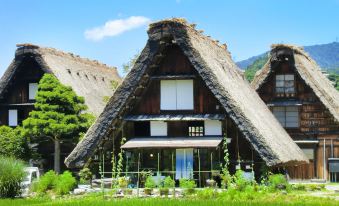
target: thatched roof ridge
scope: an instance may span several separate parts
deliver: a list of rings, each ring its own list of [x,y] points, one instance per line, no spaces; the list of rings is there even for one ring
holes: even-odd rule
[[[267,164],[267,165],[272,166],[283,164],[291,164],[303,162],[308,162],[303,153],[295,143],[291,139],[256,93],[244,79],[235,63],[232,60],[229,52],[221,45],[217,42],[203,35],[194,28],[185,22],[174,19],[173,21],[169,20],[160,21],[151,25],[148,31],[149,39],[145,47],[133,68],[113,95],[103,112],[97,120],[88,131],[83,139],[66,159],[65,162],[68,167],[82,167],[98,148],[109,136],[113,130],[117,130],[122,118],[128,110],[124,105],[128,103],[129,108],[131,107],[130,100],[134,98],[134,92],[138,85],[142,85],[149,80],[149,75],[163,57],[162,50],[167,45],[175,44],[180,48],[196,70],[207,86],[225,109],[228,115],[235,123],[241,132]]]
[[[338,123],[339,121],[339,92],[335,89],[330,81],[323,73],[321,69],[313,59],[306,53],[302,47],[292,45],[280,44],[276,44],[272,46],[271,54],[269,59],[262,69],[257,72],[251,84],[254,89],[258,90],[272,72],[271,64],[272,58],[272,54],[280,50],[289,49],[292,51],[295,63],[296,71],[306,84],[311,87],[315,94],[333,116]]]
[[[104,96],[110,96],[113,94],[112,81],[120,82],[121,80],[115,67],[110,67],[95,60],[90,60],[71,53],[67,53],[53,48],[40,47],[40,46],[27,43],[23,44],[17,44],[17,49],[15,53],[15,57],[10,65],[0,80],[0,96],[3,97],[4,93],[8,90],[7,88],[19,67],[24,61],[26,57],[34,58],[44,72],[54,74],[59,80],[62,83],[73,88],[73,89],[79,96],[83,96],[90,112],[97,116],[101,113],[105,105]]]

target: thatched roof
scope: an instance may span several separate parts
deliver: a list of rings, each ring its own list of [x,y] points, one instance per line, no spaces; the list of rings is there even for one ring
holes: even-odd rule
[[[44,72],[54,74],[62,84],[72,87],[76,94],[85,98],[85,103],[88,107],[89,112],[90,112],[97,116],[101,113],[105,106],[104,97],[106,96],[110,97],[113,94],[113,90],[111,81],[121,82],[121,78],[119,76],[115,67],[110,67],[97,61],[81,58],[77,55],[71,53],[67,53],[51,48],[45,48],[30,44],[18,44],[14,59],[0,80],[0,95],[2,98],[7,91],[12,79],[20,67],[21,64],[24,63],[26,57],[34,58]]]
[[[284,53],[288,53],[292,55],[294,59],[296,71],[299,75],[309,87],[313,90],[315,94],[323,104],[329,111],[333,116],[336,121],[339,122],[339,93],[333,86],[330,81],[323,73],[320,68],[316,63],[303,49],[303,48],[292,45],[280,44],[276,44],[272,46],[271,54],[268,61],[261,70],[257,72],[251,84],[254,89],[258,90],[267,79],[273,70],[271,66],[271,62],[275,60],[278,54]]]
[[[207,86],[219,101],[226,111],[229,117],[233,120],[247,140],[251,143],[254,148],[266,163],[270,166],[289,163],[308,162],[303,153],[295,143],[291,139],[256,93],[244,79],[236,64],[232,61],[230,53],[226,49],[226,45],[219,45],[217,41],[211,39],[203,35],[194,28],[194,25],[190,25],[181,19],[172,19],[157,22],[150,25],[148,32],[149,39],[135,65],[111,98],[104,111],[87,132],[84,138],[67,158],[65,162],[68,167],[82,167],[109,136],[111,132],[118,129],[122,118],[131,107],[137,88],[141,86],[147,82],[152,71],[158,68],[160,62],[164,57],[163,50],[168,46],[175,44],[182,50]]]

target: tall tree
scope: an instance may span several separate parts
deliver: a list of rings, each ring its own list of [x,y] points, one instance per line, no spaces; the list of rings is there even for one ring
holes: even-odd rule
[[[54,168],[55,172],[60,173],[60,144],[63,139],[71,139],[75,141],[79,139],[80,134],[84,133],[90,126],[94,119],[93,115],[84,112],[87,108],[84,102],[84,98],[76,95],[72,88],[62,85],[54,75],[50,74],[45,74],[39,82],[38,91],[36,97],[36,101],[34,105],[34,110],[30,113],[28,118],[23,121],[23,127],[28,135],[34,138],[33,141],[38,141],[38,142],[44,138],[50,138],[54,143]]]

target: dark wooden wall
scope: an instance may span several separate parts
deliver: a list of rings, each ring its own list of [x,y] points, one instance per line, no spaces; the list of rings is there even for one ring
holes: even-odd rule
[[[44,73],[41,68],[32,57],[25,57],[20,65],[19,65],[15,74],[5,91],[3,96],[0,100],[0,125],[8,125],[8,109],[14,109],[18,110],[18,119],[19,123],[28,117],[29,112],[33,110],[33,105],[22,105],[28,103],[34,103],[34,100],[28,100],[29,83],[38,83],[42,77]]]
[[[177,113],[204,114],[209,114],[224,113],[218,101],[206,86],[186,57],[178,47],[174,47],[169,50],[161,64],[160,68],[157,69],[151,76],[178,75],[194,75],[194,111],[160,111],[160,80],[158,79],[151,80],[151,82],[148,88],[146,88],[147,91],[143,97],[140,102],[135,108],[131,114],[152,114]]]

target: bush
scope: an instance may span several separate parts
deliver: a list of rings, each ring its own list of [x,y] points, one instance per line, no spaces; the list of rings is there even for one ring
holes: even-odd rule
[[[34,184],[37,184],[33,186],[32,189],[33,192],[41,193],[45,193],[46,191],[51,190],[55,187],[58,177],[58,175],[52,170],[50,170],[42,176],[41,176],[40,180],[36,183]]]
[[[209,199],[216,198],[218,194],[218,193],[215,189],[211,188],[204,188],[206,189],[199,190],[197,193],[197,197],[200,199]]]
[[[284,175],[280,174],[273,174],[268,177],[268,185],[270,189],[274,191],[277,190],[285,190],[289,189],[289,184],[287,180]]]
[[[180,179],[179,182],[179,186],[184,189],[184,194],[193,194],[195,192],[196,184],[194,180],[188,179],[182,178],[184,179]]]
[[[24,135],[23,131],[21,127],[12,128],[7,126],[0,126],[0,155],[6,156],[10,156],[16,158],[25,160],[29,160],[30,154],[29,148],[27,142],[28,142]]]
[[[247,180],[244,176],[244,172],[241,170],[237,170],[233,177],[233,182],[237,190],[242,191],[243,191],[247,188],[246,187],[251,185],[251,181]]]
[[[129,181],[130,180],[126,177],[119,177],[118,180],[118,184],[120,188],[127,188]]]
[[[76,179],[73,177],[71,172],[67,171],[64,172],[64,173],[58,176],[54,191],[59,195],[64,195],[69,193],[76,185]]]
[[[169,176],[168,176],[164,179],[163,183],[163,187],[166,188],[171,188],[175,187],[175,181]]]
[[[24,166],[25,166],[23,162],[12,157],[6,157],[0,156],[0,197],[5,198],[13,198],[16,196],[20,195],[21,189],[21,183],[26,175],[24,171]]]
[[[90,184],[92,179],[92,173],[89,168],[83,168],[79,173],[80,179],[80,183],[83,184]]]
[[[294,190],[301,191],[306,191],[306,185],[304,184],[294,184],[296,185],[292,185],[292,189]]]
[[[153,177],[151,176],[149,176],[146,178],[145,187],[146,188],[152,189],[156,187],[156,184]]]

